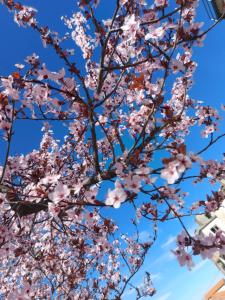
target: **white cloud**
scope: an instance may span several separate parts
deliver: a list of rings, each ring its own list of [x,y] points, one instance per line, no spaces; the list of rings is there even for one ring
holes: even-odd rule
[[[175,255],[173,255],[173,253],[169,251],[168,251],[166,252],[165,252],[159,256],[153,261],[152,260],[151,266],[154,266],[159,264],[168,262],[174,259],[175,259]]]
[[[169,246],[173,243],[175,242],[176,238],[176,236],[169,236],[166,242],[161,245],[161,248],[165,248]]]
[[[131,288],[129,289],[123,294],[123,298],[124,300],[127,299],[129,299],[125,297],[130,296],[135,293],[135,289]]]
[[[155,282],[161,279],[162,277],[160,273],[155,273],[157,274],[151,274],[151,278],[153,281],[154,282]]]
[[[141,231],[139,234],[139,238],[141,242],[147,241],[150,237],[150,235],[148,231],[144,230],[145,231]]]
[[[170,246],[176,241],[177,236],[175,235],[170,235],[167,239],[161,246],[161,248],[166,248]],[[187,228],[187,231],[192,235],[194,234],[197,227],[198,227],[195,223],[191,225]]]
[[[200,269],[206,265],[209,261],[210,260],[202,260],[197,264],[196,264],[192,270],[192,272],[194,272]]]
[[[169,299],[172,293],[170,292],[168,292],[164,294],[157,298],[156,300],[165,300]]]
[[[135,292],[136,294],[136,290],[134,288],[130,288],[124,293],[123,298],[123,300],[127,300],[130,299],[130,296],[134,294]],[[150,274],[150,277],[153,282],[153,283],[161,279],[162,278],[160,273],[156,273],[154,274]],[[136,284],[138,283],[134,284],[137,288],[141,288],[144,287],[143,282],[142,282],[138,284]],[[125,298],[128,296],[129,298]],[[156,300],[158,300],[157,298]]]

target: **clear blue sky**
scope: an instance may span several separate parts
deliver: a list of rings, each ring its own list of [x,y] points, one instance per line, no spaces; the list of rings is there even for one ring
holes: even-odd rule
[[[160,227],[159,239],[153,248],[150,252],[143,269],[146,269],[153,274],[153,281],[158,291],[157,295],[150,299],[157,300],[200,300],[205,292],[218,280],[222,277],[213,264],[209,261],[196,260],[196,268],[191,272],[184,268],[180,268],[177,262],[171,255],[170,249],[174,247],[174,238],[180,230],[176,222],[170,221],[164,226]],[[225,21],[223,21],[208,35],[203,48],[194,48],[194,57],[198,64],[198,68],[195,75],[195,84],[190,93],[192,97],[219,108],[222,103],[225,104],[225,41],[224,37],[225,29]],[[0,6],[0,37],[1,41],[0,54],[0,74],[9,74],[13,69],[14,63],[22,63],[25,57],[35,52],[40,56],[41,60],[47,62],[48,69],[57,70],[62,67],[62,63],[56,56],[53,50],[49,49],[43,49],[39,36],[30,29],[19,28],[13,21],[13,16],[8,13],[6,9]],[[59,18],[63,15],[70,15],[76,9],[75,2],[71,0],[59,1],[46,0],[42,1],[30,0],[20,2],[36,7],[39,11],[38,17],[41,24],[48,24],[50,28],[60,32],[64,30],[62,22]],[[28,127],[18,123],[16,129],[16,134],[14,147],[12,153],[23,153],[38,147],[40,141],[41,133],[37,134],[42,124],[31,122]],[[225,142],[222,140],[207,153],[208,157],[221,159]],[[189,186],[190,200],[200,198],[209,187],[204,186],[204,189],[197,189]],[[201,2],[199,10],[199,20],[204,21],[208,26],[213,23],[208,19]],[[194,230],[194,219],[186,219],[185,223],[190,230]],[[199,140],[191,136],[190,139],[196,150],[200,148]],[[113,213],[121,222],[121,217],[126,211],[122,209]],[[150,230],[150,224],[149,227],[143,228],[142,235],[144,239]],[[134,299],[134,294],[126,294],[124,299],[130,300]],[[104,15],[105,11],[109,12],[111,10],[100,11],[106,20],[109,16]],[[140,280],[140,275],[134,279],[137,284]],[[116,1],[102,0],[107,2],[111,5]],[[224,121],[220,129],[225,132]],[[3,151],[0,151],[0,161],[3,156]]]

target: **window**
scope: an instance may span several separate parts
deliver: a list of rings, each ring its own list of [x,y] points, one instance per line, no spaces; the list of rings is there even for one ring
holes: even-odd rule
[[[215,225],[210,229],[211,231],[211,232],[215,234],[219,229],[220,228],[216,225]]]
[[[204,215],[206,218],[211,219],[211,217],[212,217],[210,212],[206,212]]]
[[[225,272],[225,263],[220,259],[219,259],[216,264],[217,264],[217,265],[222,272]]]
[[[224,263],[225,261],[225,255],[220,255],[220,261],[221,259]]]

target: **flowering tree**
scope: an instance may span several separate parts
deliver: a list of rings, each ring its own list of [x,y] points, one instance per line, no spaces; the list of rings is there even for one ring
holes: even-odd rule
[[[62,18],[70,33],[63,36],[38,23],[35,9],[10,0],[0,0],[14,15],[14,20],[19,26],[30,27],[39,33],[44,47],[52,47],[65,66],[60,71],[52,71],[35,53],[25,58],[25,65],[16,63],[14,72],[8,76],[1,76],[0,99],[0,126],[2,141],[7,147],[0,171],[0,226],[1,230],[0,241],[1,266],[0,273],[0,291],[5,299],[88,299],[120,299],[128,288],[136,289],[136,299],[155,294],[150,275],[147,271],[142,286],[133,286],[132,279],[142,266],[147,253],[156,239],[158,223],[174,218],[178,219],[184,230],[177,240],[177,247],[174,251],[181,265],[192,266],[191,251],[193,255],[201,254],[210,257],[214,251],[225,251],[225,236],[220,232],[207,238],[201,235],[191,236],[182,222],[183,216],[209,212],[217,210],[224,198],[223,190],[214,192],[203,200],[188,206],[185,202],[185,193],[180,186],[184,180],[197,183],[206,180],[216,182],[224,179],[225,163],[212,160],[204,160],[202,154],[224,135],[215,135],[219,118],[217,111],[192,99],[188,93],[192,85],[192,77],[197,65],[192,59],[192,47],[201,45],[206,33],[211,29],[200,32],[202,24],[194,22],[198,0],[179,0],[169,5],[168,0],[112,0],[112,19],[102,20],[97,18],[99,6],[104,5],[104,0],[79,0],[79,9],[70,17]],[[26,154],[10,156],[16,120],[43,121],[43,135],[39,149]],[[126,204],[134,213],[128,217],[135,230],[134,234],[122,234],[122,230],[110,216],[110,207],[115,210]],[[209,138],[209,144],[195,154],[185,140],[191,129],[198,126],[203,138]],[[148,241],[142,242],[138,232],[138,226],[144,219],[151,223],[153,228]],[[54,133],[56,122],[66,126],[67,134],[62,141],[55,140]],[[70,40],[73,49],[84,57],[81,65],[74,62],[73,51],[64,47],[64,42]],[[106,196],[102,190],[103,186],[108,189]]]

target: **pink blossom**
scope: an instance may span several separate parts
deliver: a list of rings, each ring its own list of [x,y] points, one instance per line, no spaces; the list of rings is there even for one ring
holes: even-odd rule
[[[63,79],[65,75],[65,70],[63,67],[58,73],[56,72],[51,72],[47,69],[45,64],[42,64],[41,70],[40,68],[37,73],[38,73],[38,75],[37,79],[40,80],[45,79],[49,79],[56,82]]]
[[[164,168],[161,172],[161,176],[162,178],[167,180],[168,184],[172,184],[180,177],[180,173],[178,171],[176,167],[176,165],[172,164],[168,164],[166,168]]]
[[[58,174],[54,174],[52,175],[48,175],[40,180],[40,183],[46,185],[56,184],[58,181],[60,177],[60,175]]]
[[[125,18],[124,23],[124,25],[120,28],[124,31],[128,31],[132,34],[134,32],[136,32],[139,26],[138,22],[137,22],[134,14],[130,15],[129,15]]]
[[[208,136],[214,132],[215,130],[216,132],[216,125],[214,124],[210,124],[212,125],[206,126],[206,127],[201,133],[203,137],[208,138]]]
[[[85,192],[85,196],[84,196],[86,201],[89,203],[94,203],[96,199],[96,197],[98,193],[98,187],[96,186],[92,186],[89,190]]]
[[[164,168],[161,172],[161,177],[167,180],[168,184],[173,184],[180,176],[186,169],[191,167],[191,162],[190,158],[185,155],[181,154],[178,154],[175,159],[170,162],[167,165],[166,163],[166,168]]]
[[[48,205],[48,209],[49,213],[52,217],[57,218],[59,213],[60,213],[61,209],[61,208],[54,203],[49,203]]]
[[[165,33],[165,31],[163,27],[159,27],[155,28],[156,27],[152,27],[149,29],[149,33],[147,33],[146,37],[145,35],[145,40],[154,39],[159,39],[163,37]]]
[[[49,193],[49,199],[53,201],[53,203],[57,204],[61,202],[62,200],[66,200],[70,194],[70,189],[65,185],[61,183],[58,183],[53,192]]]
[[[13,87],[13,81],[14,81],[12,76],[10,76],[6,79],[7,78],[2,78],[1,81],[1,85],[3,88],[3,92],[8,96],[12,97],[12,99],[17,100],[19,98],[19,94],[18,90]]]
[[[177,257],[178,261],[181,266],[185,266],[186,265],[190,271],[194,266],[194,262],[193,264],[192,258],[184,249],[180,248],[177,249],[172,251],[175,256]]]
[[[48,46],[59,59],[60,69],[50,70],[46,66],[53,65],[51,61],[43,62],[35,53],[25,58],[25,66],[16,63],[10,74],[1,74],[0,85],[0,142],[2,155],[0,195],[0,253],[1,257],[0,286],[1,297],[5,299],[50,299],[56,297],[60,299],[110,299],[123,296],[124,287],[130,288],[135,282],[131,278],[143,264],[149,250],[158,233],[157,224],[173,218],[177,219],[192,213],[214,213],[222,204],[225,197],[223,188],[197,201],[192,197],[186,201],[188,186],[182,182],[192,182],[192,174],[196,184],[203,181],[219,188],[217,183],[225,179],[225,158],[204,160],[206,150],[220,137],[215,136],[211,143],[196,150],[191,138],[200,132],[206,138],[216,131],[221,120],[217,110],[194,99],[190,90],[197,64],[192,58],[192,48],[202,42],[200,30],[202,24],[195,21],[197,1],[177,1],[176,6],[173,1],[163,0],[148,1],[142,0],[130,1],[126,0],[114,1],[116,5],[108,5],[107,20],[101,20],[102,12],[95,7],[102,4],[97,0],[79,0],[75,12],[69,17],[62,17],[68,32],[52,32],[49,26],[38,25],[35,18],[36,10],[24,6],[16,1],[0,1],[13,14],[18,25],[26,26],[40,34],[44,47]],[[186,231],[177,236],[177,248],[173,251],[181,265],[193,266],[191,254],[210,258],[216,253],[225,254],[225,236],[219,229],[215,234],[189,236]],[[143,284],[133,286],[138,298],[154,294],[149,273],[147,273]],[[139,234],[124,233],[134,224],[137,231],[146,224],[151,231],[146,242]],[[117,222],[117,213],[107,214],[107,207],[119,208],[124,205],[123,223],[128,226],[120,226],[121,222]],[[20,136],[27,140],[23,145],[24,153],[17,147]],[[33,138],[26,138],[27,128],[32,122]],[[115,185],[102,200],[103,192],[113,181]],[[203,153],[202,157],[195,153],[188,155],[187,150]],[[37,127],[37,137],[42,136],[38,142],[34,144]],[[37,124],[44,122],[42,131]],[[71,58],[75,48],[77,55]],[[75,42],[76,47],[68,45]],[[108,1],[102,1],[103,7]]]
[[[37,63],[38,63],[39,56],[34,53],[31,55],[26,57],[25,61],[30,64],[33,65]]]
[[[124,24],[121,28],[123,30],[126,37],[126,41],[130,42],[128,43],[133,43],[135,41],[136,33],[138,32],[140,24],[140,21],[136,18],[134,14],[130,15],[128,15],[125,17]]]
[[[182,71],[182,73],[185,69],[185,68],[182,62],[178,60],[172,60],[171,68],[172,68],[174,74],[177,74],[175,73]]]
[[[188,236],[186,232],[183,231],[182,233],[177,236],[177,243],[179,247],[185,247],[190,246],[192,242],[190,237]]]
[[[115,189],[111,191],[110,189],[108,192],[108,194],[105,202],[107,206],[108,205],[113,206],[114,208],[118,208],[122,205],[120,204],[125,201],[127,197],[127,195],[123,188],[122,188],[120,183],[117,180],[115,184]]]
[[[139,168],[134,170],[134,173],[138,175],[148,175],[150,173],[151,169],[152,168],[146,167],[141,167]]]
[[[168,0],[155,0],[155,5],[158,7],[163,7],[168,5]]]
[[[140,190],[141,184],[141,180],[142,180],[140,176],[136,175],[129,174],[124,180],[124,185],[126,189],[135,193],[138,193]]]
[[[17,24],[21,26],[32,25],[36,24],[35,13],[36,15],[37,10],[31,7],[26,6],[22,6],[20,10],[14,14],[14,20]]]
[[[20,289],[18,288],[11,292],[7,298],[9,300],[30,300],[32,296],[34,296],[33,294],[31,285],[27,282],[24,282],[23,285],[24,286]]]

